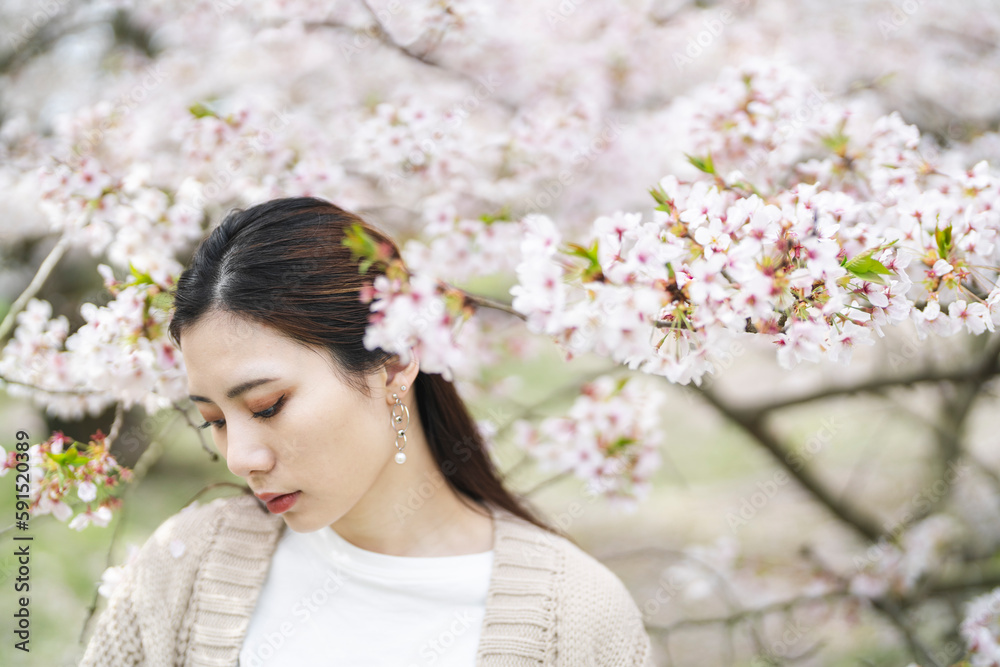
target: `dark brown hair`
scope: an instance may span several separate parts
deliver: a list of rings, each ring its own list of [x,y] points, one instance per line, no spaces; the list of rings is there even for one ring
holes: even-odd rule
[[[233,210],[198,247],[173,290],[173,312],[167,333],[179,347],[181,332],[211,310],[226,312],[269,326],[298,343],[329,350],[332,361],[331,367],[351,386],[367,395],[369,387],[364,376],[376,371],[396,355],[381,349],[367,350],[362,342],[369,317],[369,305],[360,301],[360,290],[385,268],[374,263],[365,274],[359,272],[359,261],[342,242],[348,229],[357,222],[377,242],[388,244],[397,258],[400,254],[397,245],[386,235],[357,216],[325,200],[309,197],[275,199],[243,210]],[[475,422],[453,384],[439,375],[419,371],[414,386],[420,419],[436,464],[451,487],[476,501],[496,505],[553,534],[572,540],[568,535],[540,520],[524,501],[505,489]]]

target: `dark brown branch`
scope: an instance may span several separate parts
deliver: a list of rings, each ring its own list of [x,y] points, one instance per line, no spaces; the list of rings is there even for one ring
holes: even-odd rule
[[[648,554],[658,558],[665,557],[694,564],[711,576],[718,586],[717,590],[720,594],[726,607],[730,610],[729,615],[723,619],[727,625],[733,625],[741,621],[746,621],[748,630],[757,652],[762,654],[765,650],[765,644],[763,640],[763,629],[757,625],[759,617],[748,612],[738,597],[724,574],[707,562],[681,550],[651,546],[646,546],[602,557],[602,562]],[[652,629],[657,627],[646,625]]]
[[[218,461],[219,456],[207,444],[204,439],[203,430],[196,425],[190,418],[186,410],[175,402],[172,405],[182,416],[190,427],[194,429],[203,450],[208,453],[212,462]]]
[[[452,288],[461,291],[466,300],[475,304],[480,307],[485,307],[501,311],[515,316],[523,320],[528,320],[525,315],[513,309],[511,305],[491,298],[479,295],[473,294],[458,288]]]
[[[112,554],[116,543],[121,533],[121,528],[125,520],[125,504],[119,511],[119,512],[111,538],[109,543],[105,561],[105,571],[112,566]],[[86,615],[82,625],[79,637],[79,643],[83,644],[86,638],[88,630],[98,606],[100,594],[99,595],[99,584],[94,590],[91,603],[86,611]]]
[[[801,596],[757,607],[744,609],[733,614],[707,617],[681,619],[662,626],[646,624],[648,630],[659,633],[668,633],[687,628],[692,628],[710,625],[731,625],[747,619],[764,617],[773,614],[785,612],[799,607],[822,602],[826,603],[851,596],[847,591],[834,591],[823,594],[812,596]]]
[[[932,651],[919,638],[913,628],[910,627],[910,623],[905,614],[894,601],[887,599],[876,599],[871,601],[875,609],[881,612],[897,629],[903,637],[914,658],[923,666],[936,667],[947,667],[936,660]]]
[[[740,427],[744,432],[755,440],[807,491],[836,517],[867,541],[876,542],[882,533],[876,521],[847,503],[842,503],[805,465],[795,465],[796,459],[786,447],[763,423],[763,415],[755,414],[749,411],[735,409],[707,388],[698,387],[695,390],[723,415]]]
[[[938,452],[937,479],[945,484],[945,490],[937,496],[936,502],[930,503],[915,520],[920,520],[937,511],[950,495],[949,492],[955,477],[946,473],[964,454],[963,442],[967,422],[985,383],[1000,370],[998,359],[1000,352],[1000,335],[991,339],[987,339],[979,355],[980,359],[974,370],[964,382],[958,383],[953,387],[942,386],[943,400],[939,411],[937,428],[934,429]]]
[[[960,571],[952,575],[937,576],[920,589],[921,599],[1000,587],[1000,564],[991,558],[965,563]],[[907,601],[911,603],[917,601],[917,597]]]
[[[770,412],[829,398],[865,393],[879,392],[896,387],[911,386],[919,384],[948,382],[953,383],[965,382],[975,379],[981,384],[1000,374],[1000,367],[997,363],[996,341],[1000,340],[1000,336],[995,336],[988,348],[994,351],[991,358],[988,353],[980,363],[959,368],[939,369],[924,369],[907,374],[893,377],[875,377],[850,385],[824,387],[810,392],[803,392],[796,396],[739,408],[739,412],[749,415],[764,415]]]

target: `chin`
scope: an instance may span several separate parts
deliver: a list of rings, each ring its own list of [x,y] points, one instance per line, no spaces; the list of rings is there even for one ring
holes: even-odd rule
[[[297,533],[308,533],[313,532],[327,525],[309,519],[305,517],[297,516],[292,513],[287,513],[282,516],[288,528]]]
[[[325,517],[313,515],[302,515],[291,511],[281,515],[285,522],[288,528],[297,533],[310,533],[327,527],[333,524],[340,517],[336,517],[331,520]]]

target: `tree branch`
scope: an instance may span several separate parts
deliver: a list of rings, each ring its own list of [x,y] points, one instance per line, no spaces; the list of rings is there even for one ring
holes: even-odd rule
[[[470,293],[464,290],[447,285],[451,288],[461,292],[466,300],[479,306],[498,310],[515,316],[523,320],[528,319],[525,315],[517,311],[509,304],[487,297]]]
[[[743,413],[763,416],[771,412],[824,399],[855,394],[879,392],[898,386],[909,386],[926,383],[955,382],[965,382],[978,377],[982,383],[999,374],[1000,369],[996,363],[998,353],[994,353],[992,359],[986,359],[982,362],[962,368],[934,369],[924,369],[907,374],[894,377],[874,377],[849,385],[824,387],[810,392],[804,392],[794,396],[737,409]],[[994,341],[999,340],[1000,336],[995,336]],[[996,348],[994,344],[990,349]]]
[[[13,328],[17,314],[21,312],[28,302],[38,292],[70,245],[70,234],[63,234],[43,261],[35,275],[27,287],[11,306],[0,325],[0,343],[1,345]]]
[[[203,430],[196,425],[191,419],[186,410],[176,402],[171,403],[175,410],[181,414],[185,421],[194,431],[199,440],[201,446],[204,451],[208,453],[212,462],[218,461],[219,456],[207,444],[204,437]]]
[[[646,625],[647,629],[660,633],[668,633],[687,628],[694,628],[709,625],[731,625],[742,621],[788,611],[798,607],[813,604],[820,602],[827,603],[850,596],[846,591],[834,591],[823,594],[811,596],[799,596],[782,601],[743,610],[728,615],[681,619],[665,625]]]
[[[873,542],[878,540],[882,532],[876,521],[859,511],[849,504],[840,502],[811,471],[803,465],[794,465],[790,451],[763,424],[763,415],[744,410],[735,409],[706,388],[698,387],[694,389],[723,415],[736,424],[770,453],[777,462],[807,491],[833,514],[865,540]]]
[[[53,389],[42,387],[28,383],[0,376],[0,383],[17,385],[22,386],[41,392],[58,395],[87,395],[100,393],[94,390],[79,388],[81,389]]]
[[[936,660],[932,651],[919,638],[902,610],[889,598],[871,600],[874,608],[880,611],[901,633],[913,657],[923,665],[933,667],[947,667]]]

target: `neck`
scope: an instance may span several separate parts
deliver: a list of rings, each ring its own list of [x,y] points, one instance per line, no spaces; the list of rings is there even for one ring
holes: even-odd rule
[[[485,552],[493,548],[493,522],[487,510],[453,489],[433,458],[418,418],[407,431],[406,461],[402,464],[394,463],[392,450],[386,453],[386,465],[371,487],[351,509],[331,526],[339,535],[359,548],[388,555],[426,557],[460,555]]]

